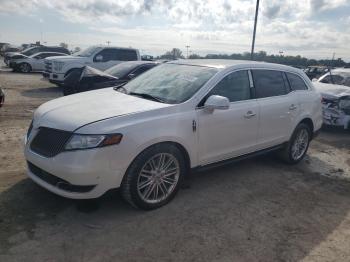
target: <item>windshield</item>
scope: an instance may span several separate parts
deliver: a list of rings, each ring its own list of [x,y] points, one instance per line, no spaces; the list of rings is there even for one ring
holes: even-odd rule
[[[325,75],[324,77],[320,79],[320,82],[325,83],[341,85],[349,86],[350,88],[350,72],[331,72],[331,76],[330,74]]]
[[[127,93],[140,94],[144,94],[158,98],[158,99],[171,104],[181,103],[191,98],[217,71],[217,69],[213,68],[187,65],[171,64],[162,64],[148,71],[126,84],[124,88]]]
[[[26,49],[21,52],[23,54],[27,56],[29,56],[35,54],[37,52],[37,48],[36,47],[33,47]]]
[[[126,62],[127,63],[121,63],[106,70],[105,73],[109,74],[118,78],[122,78],[131,71],[131,70],[137,66],[138,65],[134,63],[130,63]]]
[[[89,57],[93,54],[98,50],[101,48],[99,47],[90,47],[88,48],[83,50],[75,53],[72,55],[76,56],[85,57]]]

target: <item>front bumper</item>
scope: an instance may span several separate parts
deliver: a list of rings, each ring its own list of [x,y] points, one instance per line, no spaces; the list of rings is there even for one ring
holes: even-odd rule
[[[327,125],[329,125],[343,127],[346,129],[350,128],[350,116],[339,110],[331,109],[324,109],[323,114],[323,123]]]
[[[58,73],[48,72],[46,71],[42,73],[43,79],[47,80],[52,83],[58,84],[63,83],[64,79],[64,74],[62,73]]]
[[[111,156],[116,156],[116,147],[112,146],[103,148],[65,152],[59,154],[54,157],[48,158],[40,155],[30,150],[29,143],[25,140],[25,147],[24,151],[25,157],[28,163],[28,169],[27,173],[30,178],[39,185],[56,194],[65,197],[75,199],[86,199],[97,198],[101,196],[106,192],[111,189],[119,187],[126,169],[121,165],[124,163],[119,163],[117,159],[111,160]],[[43,173],[50,178],[45,178],[42,173]]]

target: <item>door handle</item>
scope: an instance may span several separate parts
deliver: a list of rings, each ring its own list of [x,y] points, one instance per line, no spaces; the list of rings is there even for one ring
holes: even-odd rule
[[[296,107],[293,103],[289,108],[290,110],[294,110],[297,109],[297,105]]]
[[[253,111],[249,111],[243,116],[248,119],[249,119],[255,116],[257,114],[252,112]]]

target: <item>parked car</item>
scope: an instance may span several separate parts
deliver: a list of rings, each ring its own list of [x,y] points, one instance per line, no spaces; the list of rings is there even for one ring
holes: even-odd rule
[[[46,59],[45,64],[45,71],[42,76],[54,84],[62,85],[65,78],[68,74],[75,70],[81,70],[85,66],[89,66],[101,70],[105,70],[113,66],[125,61],[134,61],[141,60],[139,52],[137,49],[129,48],[124,48],[108,46],[107,47],[97,46],[93,46],[82,51],[75,53],[70,56],[58,58],[50,58]]]
[[[13,68],[14,71],[18,71],[24,73],[28,73],[34,71],[43,71],[45,67],[44,60],[45,58],[52,57],[56,57],[67,56],[67,55],[63,53],[49,52],[41,52],[30,56],[20,55],[15,56],[11,59],[9,63],[9,67]]]
[[[0,86],[0,107],[2,107],[5,101],[5,94],[1,88]]]
[[[3,46],[0,51],[0,55],[4,56],[7,54],[5,53],[14,52],[19,52],[20,50],[19,48],[11,45],[3,45]]]
[[[329,71],[328,67],[324,66],[308,66],[304,71],[309,78],[310,79],[318,78],[327,72]]]
[[[338,69],[334,69],[321,76],[318,80],[317,79],[313,79],[313,81],[316,81],[322,83],[330,84],[343,85],[350,87],[350,69],[348,68],[336,68]]]
[[[338,69],[332,70],[313,82],[314,86],[320,92],[322,96],[323,112],[323,121],[325,125],[340,126],[346,129],[350,129],[350,69],[340,68],[342,69]]]
[[[15,57],[17,57],[21,55],[28,56],[30,56],[40,52],[52,52],[59,53],[70,54],[70,53],[67,48],[65,48],[57,46],[36,46],[25,49],[21,52],[10,52],[6,53],[4,57],[4,61],[6,65],[9,65],[9,61]]]
[[[9,44],[8,43],[0,42],[0,53],[1,51],[4,46],[8,46]]]
[[[183,178],[190,169],[198,169],[225,163],[245,157],[277,150],[287,163],[296,164],[304,158],[310,142],[322,126],[321,97],[305,74],[301,70],[281,65],[246,61],[218,60],[179,60],[160,65],[148,71],[121,87],[96,90],[52,100],[42,105],[36,110],[25,141],[25,155],[28,165],[28,174],[31,179],[48,190],[64,197],[82,199],[99,197],[109,189],[119,187],[123,197],[134,206],[144,209],[154,209],[168,203],[175,195]]]
[[[154,67],[158,64],[154,62],[138,61],[130,61],[128,62],[124,62],[110,68],[105,71],[101,71],[88,66],[85,67],[81,70],[75,70],[68,74],[63,83],[63,94],[65,95],[98,89],[109,87],[118,86],[122,85],[141,74]]]

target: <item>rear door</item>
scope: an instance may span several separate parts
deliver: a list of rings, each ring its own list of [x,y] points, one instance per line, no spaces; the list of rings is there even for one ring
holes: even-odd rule
[[[252,94],[251,83],[249,77],[249,73],[247,70],[231,72],[221,80],[207,95],[196,110],[198,125],[198,156],[199,160],[202,165],[211,163],[227,159],[255,151],[258,132],[258,123],[259,115],[258,104],[256,100],[252,98]],[[209,112],[203,108],[204,102],[211,95],[218,95],[226,97],[230,100],[230,108],[226,110],[216,110]]]
[[[260,109],[258,143],[259,149],[263,149],[278,145],[289,140],[289,135],[294,127],[294,123],[300,109],[297,96],[294,92],[290,92],[289,85],[284,72],[272,70],[256,69],[252,71],[256,98]]]

